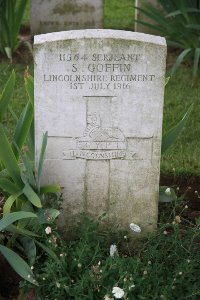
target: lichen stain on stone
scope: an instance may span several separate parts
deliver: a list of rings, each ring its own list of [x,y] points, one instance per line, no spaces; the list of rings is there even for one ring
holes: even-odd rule
[[[95,7],[88,4],[80,5],[82,4],[76,4],[72,2],[70,3],[63,3],[62,5],[58,4],[57,4],[53,10],[53,13],[56,14],[65,15],[65,14],[70,12],[73,16],[74,15],[78,13],[84,12],[85,13],[93,13],[95,11]]]

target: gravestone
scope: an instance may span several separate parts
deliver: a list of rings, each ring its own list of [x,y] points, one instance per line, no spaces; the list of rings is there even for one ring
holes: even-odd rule
[[[35,36],[35,122],[36,144],[36,160],[38,162],[43,133],[48,131],[48,144],[44,163],[43,184],[59,183],[64,188],[63,199],[63,209],[60,221],[60,227],[66,229],[71,226],[78,215],[84,211],[95,217],[106,212],[110,222],[126,229],[130,223],[138,223],[145,232],[156,227],[159,186],[160,153],[165,75],[166,43],[164,38],[131,32],[108,30],[82,30],[47,34]]]
[[[139,10],[135,9],[135,31],[138,32],[146,33],[151,34],[156,34],[157,36],[158,32],[157,31],[151,28],[137,22],[136,22],[137,20],[140,21],[148,23],[159,26],[159,25],[150,18],[149,18]],[[145,8],[145,4],[150,4],[154,7],[160,10],[162,10],[162,8],[160,4],[159,5],[158,0],[135,0],[135,7],[141,8],[141,9]]]
[[[34,36],[36,34],[53,32],[67,30],[78,29],[93,28],[91,29],[103,28],[103,0],[31,0],[31,32]]]

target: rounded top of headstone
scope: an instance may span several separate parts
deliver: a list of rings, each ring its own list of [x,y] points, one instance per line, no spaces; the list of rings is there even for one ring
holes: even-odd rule
[[[41,44],[47,42],[53,42],[65,40],[76,39],[111,39],[132,40],[143,42],[150,43],[163,46],[166,46],[166,42],[165,38],[158,36],[141,33],[137,32],[125,31],[121,30],[101,29],[85,29],[83,30],[77,30],[65,31],[49,33],[45,34],[37,35],[34,38],[34,44]]]

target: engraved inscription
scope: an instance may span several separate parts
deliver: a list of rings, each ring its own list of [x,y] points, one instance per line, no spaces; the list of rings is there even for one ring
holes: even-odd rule
[[[143,54],[137,52],[125,54],[121,53],[117,54],[109,54],[93,53],[89,54],[69,53],[59,53],[57,56],[57,61],[62,64],[66,64],[66,73],[61,74],[57,73],[45,74],[43,76],[44,83],[62,83],[66,84],[66,87],[73,90],[80,90],[87,89],[92,91],[117,90],[129,90],[132,86],[138,82],[149,83],[153,82],[157,79],[155,74],[148,72],[143,72],[137,73],[135,66],[144,63],[148,65],[150,63],[144,60]]]

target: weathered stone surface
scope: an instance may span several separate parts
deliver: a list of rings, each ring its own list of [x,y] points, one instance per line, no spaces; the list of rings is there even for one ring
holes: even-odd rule
[[[92,29],[103,28],[103,0],[31,0],[31,31],[33,35],[37,34],[54,32],[66,30],[79,29],[91,28]]]
[[[138,32],[146,33],[150,34],[154,34],[158,35],[158,32],[155,30],[151,28],[137,22],[136,21],[136,20],[149,23],[153,25],[155,25],[159,26],[159,24],[158,24],[151,19],[149,18],[140,11],[136,9],[135,10],[135,31]],[[158,10],[162,10],[162,8],[160,4],[159,4],[157,0],[136,0],[135,2],[135,6],[142,9],[143,7],[143,3],[147,3],[152,5],[154,7],[160,9]]]
[[[63,210],[59,225],[64,229],[68,229],[73,223],[79,213],[85,211],[94,216],[100,215],[106,212],[110,221],[125,229],[132,222],[140,225],[145,231],[153,229],[156,225],[159,181],[160,152],[165,74],[166,44],[164,38],[138,33],[108,30],[86,30],[82,31],[71,31],[41,35],[35,37],[35,119],[36,145],[36,162],[38,160],[43,132],[48,131],[48,144],[44,166],[43,183],[60,183],[64,188],[64,197]]]

